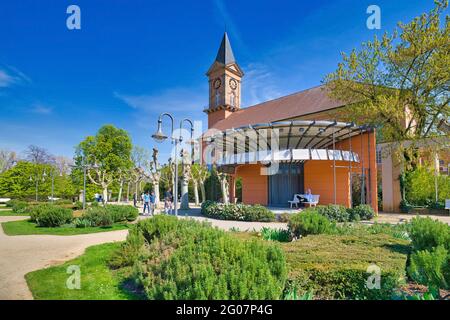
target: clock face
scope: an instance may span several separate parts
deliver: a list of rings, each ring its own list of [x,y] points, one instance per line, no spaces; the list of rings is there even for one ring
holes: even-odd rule
[[[221,82],[220,78],[216,78],[218,79],[215,79],[214,84],[214,88],[217,89],[221,86]]]
[[[229,84],[231,88],[231,89],[235,90],[237,87],[237,81],[234,79],[230,79]]]

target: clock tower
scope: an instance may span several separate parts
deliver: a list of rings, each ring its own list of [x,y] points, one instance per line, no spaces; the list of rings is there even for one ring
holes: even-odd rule
[[[208,127],[211,128],[219,121],[226,118],[234,112],[240,109],[241,93],[241,80],[244,74],[239,66],[236,62],[233,53],[227,33],[225,32],[218,52],[215,60],[206,74],[209,80],[209,104],[208,108],[204,110],[208,115]]]

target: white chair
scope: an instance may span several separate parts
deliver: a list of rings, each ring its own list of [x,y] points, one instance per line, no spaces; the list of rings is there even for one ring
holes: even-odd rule
[[[293,198],[293,200],[287,202],[290,204],[290,208],[293,208],[293,205],[295,205],[297,209],[298,207],[298,205],[300,201],[299,202],[298,196],[300,195],[296,194],[295,194]]]
[[[319,202],[320,195],[311,195],[311,201],[305,202],[304,201],[305,206],[307,203],[311,208],[312,206],[316,207]]]

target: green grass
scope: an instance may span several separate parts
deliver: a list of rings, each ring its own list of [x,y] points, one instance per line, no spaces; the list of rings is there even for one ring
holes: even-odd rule
[[[5,234],[9,236],[22,235],[37,235],[41,234],[50,235],[74,235],[94,233],[128,229],[129,225],[124,223],[116,224],[110,227],[99,227],[77,228],[73,226],[49,227],[38,227],[35,223],[28,220],[21,220],[19,221],[14,221],[6,222],[2,223],[3,230]]]
[[[123,300],[142,299],[142,296],[137,293],[131,291],[127,281],[131,271],[130,267],[118,270],[111,270],[108,266],[108,261],[113,253],[118,249],[121,243],[117,242],[93,246],[87,248],[84,254],[59,266],[55,266],[29,273],[25,277],[34,299],[43,300]],[[80,267],[81,281],[80,279],[81,289],[67,289],[66,282],[71,275],[67,273],[67,268],[72,265],[76,265]]]
[[[29,216],[29,214],[27,213],[21,213],[19,214],[15,213],[10,209],[0,209],[0,216]]]

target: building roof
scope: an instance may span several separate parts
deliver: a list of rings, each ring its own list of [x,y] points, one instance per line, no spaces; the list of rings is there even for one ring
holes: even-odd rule
[[[235,61],[235,59],[227,33],[225,32],[219,49],[215,60],[216,61],[225,65],[236,62]]]
[[[320,112],[344,106],[345,103],[329,97],[325,86],[321,85],[316,87],[255,105],[234,112],[226,118],[213,125],[213,128],[220,130],[235,128],[251,124],[262,123],[291,119],[306,115]]]

